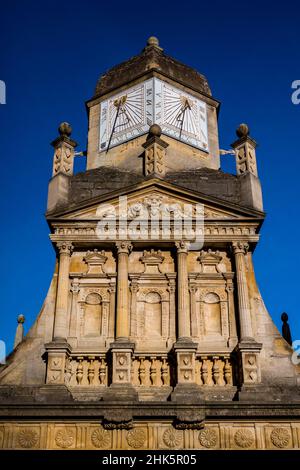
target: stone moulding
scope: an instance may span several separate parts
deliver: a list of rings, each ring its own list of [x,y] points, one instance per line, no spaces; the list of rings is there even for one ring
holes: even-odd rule
[[[169,419],[161,420],[155,419],[148,421],[133,421],[131,426],[113,426],[106,429],[96,420],[71,421],[67,419],[63,424],[54,420],[35,422],[31,420],[8,422],[2,422],[0,426],[0,450],[9,449],[37,450],[42,449],[58,449],[69,450],[73,449],[90,450],[98,450],[105,449],[109,450],[156,449],[233,450],[276,450],[300,449],[300,420],[287,422],[262,420],[256,421],[245,419],[240,421],[224,420],[206,422],[202,429],[193,428],[176,429]]]

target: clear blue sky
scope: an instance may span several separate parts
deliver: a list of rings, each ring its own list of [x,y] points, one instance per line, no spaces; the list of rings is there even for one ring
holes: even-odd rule
[[[51,175],[53,153],[49,144],[57,135],[57,125],[65,119],[73,125],[73,136],[79,143],[80,151],[86,148],[87,121],[84,102],[92,96],[97,79],[104,70],[140,52],[150,34],[158,36],[165,52],[194,67],[207,76],[214,96],[222,102],[219,121],[221,147],[226,149],[235,138],[235,129],[240,122],[248,123],[253,137],[259,144],[257,155],[267,217],[261,233],[261,241],[255,253],[256,275],[266,304],[277,325],[281,326],[280,315],[284,310],[288,312],[294,338],[300,338],[299,301],[299,257],[298,234],[300,229],[299,216],[299,139],[300,105],[296,106],[291,103],[291,82],[300,78],[299,26],[300,10],[299,2],[238,1],[234,2],[212,1],[106,2],[93,0],[77,1],[37,1],[2,2],[0,37],[1,41],[0,78],[7,84],[7,105],[0,105],[0,148],[2,163],[1,192],[1,299],[0,336],[11,349],[15,331],[17,314],[22,313],[26,316],[26,329],[32,324],[43,302],[54,269],[54,251],[48,239],[49,230],[44,218],[48,181]],[[233,157],[223,157],[223,170],[234,170]]]

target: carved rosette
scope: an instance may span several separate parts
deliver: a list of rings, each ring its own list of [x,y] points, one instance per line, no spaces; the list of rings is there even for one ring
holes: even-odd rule
[[[178,430],[171,428],[169,428],[164,431],[163,436],[162,438],[165,445],[170,448],[174,448],[179,446],[182,444],[183,438],[182,432]]]
[[[37,444],[39,439],[38,434],[37,432],[31,429],[24,429],[20,430],[17,436],[17,442],[20,447],[28,449],[31,448],[35,447]]]
[[[216,446],[218,439],[216,431],[213,429],[207,428],[209,429],[205,429],[200,432],[198,438],[201,445],[206,448],[212,448]]]
[[[279,448],[283,448],[287,447],[290,441],[291,436],[289,430],[285,428],[274,428],[271,433],[270,437],[273,445]]]
[[[94,447],[99,448],[105,448],[110,447],[111,443],[111,436],[110,432],[102,428],[98,428],[93,431],[91,435],[91,441]]]
[[[72,446],[74,442],[74,433],[72,430],[68,429],[64,429],[57,431],[57,432],[55,436],[55,441],[57,446],[64,449]]]
[[[129,446],[135,449],[141,448],[144,444],[146,440],[146,433],[144,429],[142,428],[135,428],[128,432],[126,437],[127,443],[128,441]]]
[[[234,435],[234,441],[237,446],[243,448],[247,448],[252,446],[254,442],[254,436],[252,431],[248,429],[239,429]]]

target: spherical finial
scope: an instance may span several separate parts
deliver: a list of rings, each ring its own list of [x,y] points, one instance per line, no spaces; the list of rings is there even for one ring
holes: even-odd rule
[[[70,136],[72,132],[72,128],[70,124],[67,122],[62,122],[59,127],[58,130],[58,131],[60,135],[69,137]]]
[[[20,314],[19,316],[18,314],[17,321],[20,325],[20,322],[22,325],[25,321],[25,316],[23,314]]]
[[[148,46],[159,46],[159,41],[157,37],[153,36],[152,36],[148,38],[147,43]]]
[[[247,125],[248,124],[243,123],[241,124],[240,124],[236,131],[237,136],[240,138],[245,137],[249,135],[249,129]]]
[[[281,319],[284,323],[288,321],[288,314],[284,312],[283,312],[281,316]]]
[[[149,136],[151,137],[153,136],[160,137],[162,133],[162,131],[161,127],[157,124],[153,124],[149,129]]]

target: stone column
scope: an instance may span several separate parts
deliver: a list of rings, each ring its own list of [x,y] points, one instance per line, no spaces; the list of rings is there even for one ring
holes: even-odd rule
[[[137,393],[131,383],[132,356],[134,348],[134,343],[129,342],[129,328],[130,324],[129,317],[129,297],[128,274],[128,260],[129,254],[132,249],[132,244],[128,241],[121,241],[116,243],[118,254],[117,283],[117,299],[116,322],[116,341],[111,344],[112,364],[112,383],[103,396],[103,400],[109,400],[122,399],[133,400],[137,399]]]
[[[189,242],[183,241],[176,242],[177,254],[177,285],[178,307],[178,339],[174,346],[177,365],[177,384],[173,393],[171,399],[175,401],[184,401],[196,398],[198,393],[195,381],[195,363],[197,344],[192,341],[190,334],[190,299],[187,260]]]
[[[188,278],[187,259],[189,244],[190,242],[180,241],[176,242],[177,254],[177,284],[178,306],[178,334],[179,340],[190,338],[190,315],[189,292]]]
[[[240,385],[239,396],[239,400],[255,400],[259,391],[257,387],[261,381],[261,372],[259,355],[262,347],[262,343],[257,343],[253,337],[253,331],[251,317],[250,303],[248,286],[246,273],[245,256],[249,248],[247,243],[241,242],[233,242],[233,251],[235,256],[236,274],[236,279],[238,300],[240,327],[240,341],[236,348],[239,365],[239,381]]]
[[[132,244],[128,241],[122,241],[116,243],[118,251],[118,258],[117,281],[117,301],[116,324],[116,340],[128,340],[129,336],[129,306],[128,299],[129,295],[128,278],[128,260],[129,254],[132,249]]]
[[[70,258],[73,248],[72,243],[68,242],[58,242],[57,247],[59,251],[59,267],[57,287],[56,306],[55,311],[54,328],[53,339],[61,341],[62,340],[66,340],[67,336],[68,322],[68,307],[69,285],[69,272]]]
[[[241,341],[246,341],[253,338],[253,334],[251,318],[251,314],[247,279],[246,275],[245,256],[247,252],[249,247],[247,243],[241,242],[233,242],[233,251],[235,256],[236,276],[237,289],[238,299],[239,313],[240,325],[240,337]]]

